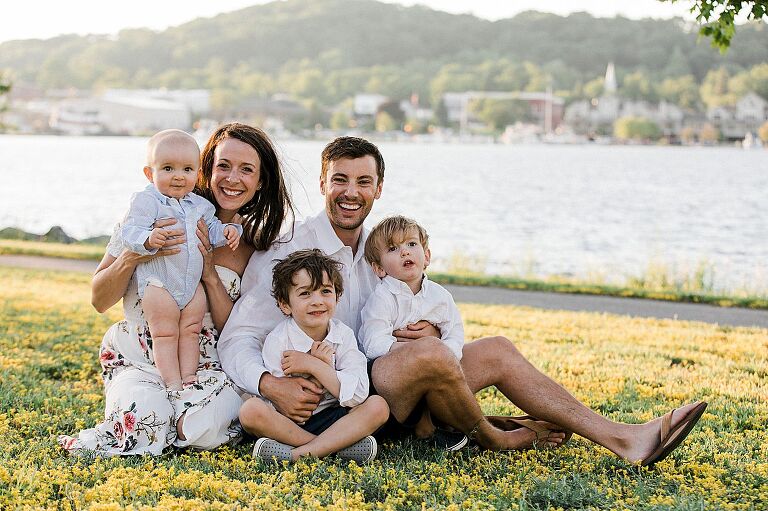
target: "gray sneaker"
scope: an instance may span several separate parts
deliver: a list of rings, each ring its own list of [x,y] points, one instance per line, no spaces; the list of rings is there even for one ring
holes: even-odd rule
[[[253,456],[260,458],[264,461],[270,461],[274,460],[283,461],[291,461],[291,453],[292,447],[286,444],[281,443],[275,440],[264,437],[257,439],[253,451]]]
[[[337,452],[337,454],[340,458],[354,461],[360,464],[369,462],[376,458],[377,452],[377,440],[372,436],[368,436],[349,446]]]

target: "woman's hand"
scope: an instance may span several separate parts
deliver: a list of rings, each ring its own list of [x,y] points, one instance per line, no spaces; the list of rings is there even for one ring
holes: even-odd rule
[[[214,283],[218,280],[218,276],[215,270],[213,254],[213,247],[210,241],[207,225],[201,217],[197,223],[196,233],[199,240],[198,248],[202,255],[203,260],[202,281]]]

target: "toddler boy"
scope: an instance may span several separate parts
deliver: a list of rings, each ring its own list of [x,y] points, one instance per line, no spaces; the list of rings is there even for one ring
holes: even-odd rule
[[[402,216],[392,216],[383,220],[373,228],[366,241],[364,254],[374,271],[382,280],[368,299],[361,313],[360,345],[368,359],[373,360],[403,345],[393,336],[393,331],[404,329],[409,325],[425,320],[434,325],[440,332],[440,338],[457,358],[461,360],[464,343],[464,330],[459,311],[450,293],[443,287],[429,280],[424,272],[430,261],[430,251],[428,247],[428,236],[424,228],[414,221]],[[421,419],[413,426],[418,437],[433,437],[435,444],[448,450],[458,450],[469,441],[464,434],[434,428],[428,410],[424,408]]]

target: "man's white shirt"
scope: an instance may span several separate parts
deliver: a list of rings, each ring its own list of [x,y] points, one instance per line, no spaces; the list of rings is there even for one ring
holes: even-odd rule
[[[407,284],[387,275],[380,283],[366,303],[362,311],[362,326],[359,332],[359,344],[368,359],[372,360],[388,353],[396,339],[391,332],[401,329],[424,319],[440,329],[441,339],[460,361],[464,344],[464,331],[460,313],[450,293],[443,287],[427,279],[426,274],[423,278],[421,290],[415,296]]]
[[[379,283],[379,279],[363,256],[363,248],[369,231],[363,228],[355,255],[350,247],[344,245],[333,230],[325,209],[317,215],[296,223],[292,238],[286,242],[275,242],[268,250],[254,253],[250,260],[242,278],[240,299],[236,302],[218,341],[218,350],[223,369],[238,386],[250,394],[259,395],[258,386],[262,375],[267,371],[262,360],[262,349],[264,340],[270,331],[285,318],[271,294],[273,268],[277,262],[296,250],[316,248],[344,265],[341,270],[344,284],[344,289],[334,316],[356,332],[360,329],[360,312],[367,299]]]
[[[318,407],[313,414],[337,403],[345,407],[353,407],[362,403],[368,397],[369,387],[366,358],[360,351],[353,331],[337,319],[331,319],[329,326],[329,330],[324,341],[334,347],[333,366],[340,384],[340,389],[338,399],[326,391]],[[310,351],[313,341],[296,323],[292,318],[286,318],[270,332],[263,344],[263,359],[266,369],[275,377],[285,377],[282,367],[282,356],[284,351],[293,350],[306,353]]]

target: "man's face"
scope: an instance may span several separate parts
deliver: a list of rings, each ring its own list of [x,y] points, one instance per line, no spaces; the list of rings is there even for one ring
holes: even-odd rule
[[[376,162],[373,156],[367,155],[361,158],[351,159],[342,159],[330,162],[325,177],[320,179],[321,191],[326,199],[326,209],[331,223],[335,230],[343,230],[352,231],[360,228],[371,210],[375,199],[380,197],[382,189],[382,183],[378,181]]]

